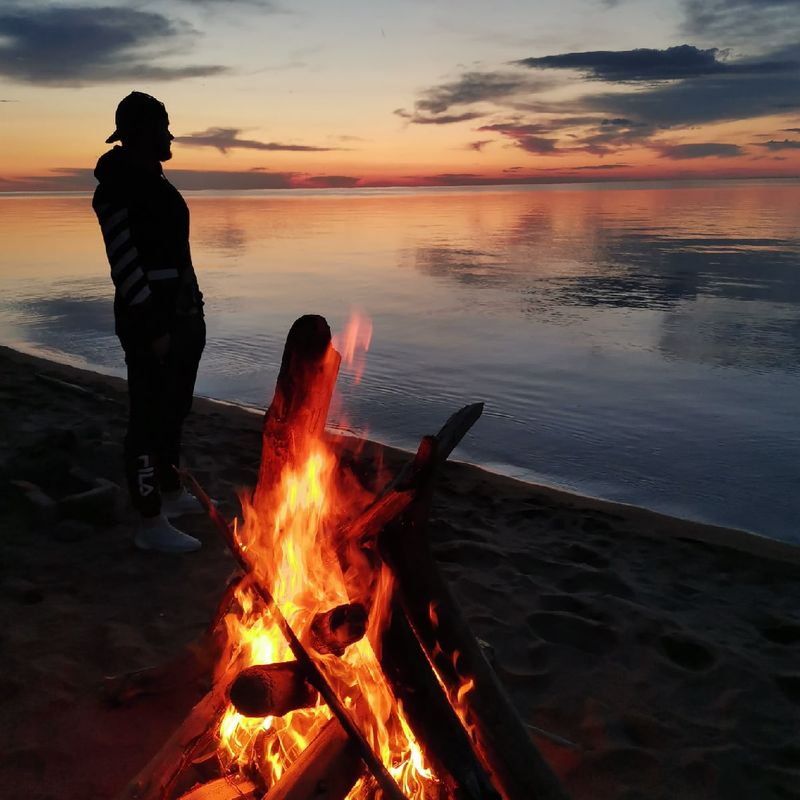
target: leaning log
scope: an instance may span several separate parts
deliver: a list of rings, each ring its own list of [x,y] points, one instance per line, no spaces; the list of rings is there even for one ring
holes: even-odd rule
[[[401,606],[427,657],[447,689],[452,703],[456,704],[460,692],[472,682],[467,702],[461,711],[463,724],[473,733],[478,756],[505,800],[565,800],[566,796],[556,777],[538,751],[511,701],[481,649],[433,556],[427,536],[427,525],[433,485],[431,475],[442,461],[436,456],[437,437],[425,437],[417,456],[419,472],[430,471],[414,503],[404,515],[385,529],[379,540],[380,552],[395,575]]]
[[[336,719],[330,719],[317,736],[266,794],[263,800],[343,800],[364,771],[364,766],[353,743]]]
[[[211,739],[215,734],[216,726],[227,704],[226,687],[221,681],[197,703],[183,722],[153,758],[134,778],[118,796],[116,800],[164,800],[170,796],[180,776],[197,754],[207,747]]]
[[[240,776],[231,776],[227,775],[193,787],[178,798],[178,800],[260,800],[262,793],[253,783]]]
[[[254,503],[257,508],[266,508],[285,468],[305,458],[309,444],[319,439],[324,430],[341,358],[332,346],[330,329],[325,319],[317,315],[304,315],[296,320],[288,333],[273,398],[264,418],[262,441],[262,453],[257,486],[254,495]]]
[[[381,669],[395,696],[400,702],[409,725],[431,763],[437,776],[445,786],[449,796],[461,800],[498,800],[499,796],[482,765],[476,757],[468,736],[443,690],[402,609],[395,602],[390,623],[383,632],[379,649]]]
[[[230,701],[239,713],[246,717],[283,716],[293,710],[314,706],[317,698],[317,693],[306,680],[303,670],[296,661],[251,666],[241,671],[231,685],[229,693]]]

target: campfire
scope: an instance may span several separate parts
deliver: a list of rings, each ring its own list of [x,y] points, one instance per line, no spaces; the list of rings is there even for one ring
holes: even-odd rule
[[[208,673],[212,687],[160,751],[120,795],[120,800],[312,800],[389,800],[451,800],[564,798],[563,792],[518,717],[436,565],[427,540],[427,518],[437,471],[482,412],[482,404],[468,405],[453,415],[437,435],[424,437],[414,458],[392,480],[368,481],[344,461],[325,428],[341,360],[323,317],[303,316],[289,331],[274,397],[264,418],[262,456],[257,485],[242,501],[242,518],[228,525],[190,474],[185,476],[228,545],[239,566],[203,639],[171,663],[109,680],[108,695],[118,703]],[[337,345],[348,357],[369,336],[354,325]]]

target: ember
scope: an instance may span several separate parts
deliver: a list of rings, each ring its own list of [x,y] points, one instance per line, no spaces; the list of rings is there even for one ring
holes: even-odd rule
[[[208,501],[207,508],[240,565],[242,576],[226,595],[205,644],[217,652],[212,689],[162,751],[126,790],[123,798],[259,798],[264,800],[314,798],[361,800],[377,797],[414,800],[500,798],[511,800],[565,797],[533,746],[436,569],[425,538],[427,512],[436,471],[478,417],[483,406],[468,406],[453,416],[436,437],[425,437],[413,462],[375,496],[340,464],[324,429],[340,361],[324,318],[302,316],[290,330],[273,400],[265,416],[259,480],[251,497],[242,497],[243,520],[230,528]],[[202,782],[183,774],[188,763],[215,758],[220,776]],[[356,347],[370,342],[364,324],[343,336],[348,356],[361,369]]]

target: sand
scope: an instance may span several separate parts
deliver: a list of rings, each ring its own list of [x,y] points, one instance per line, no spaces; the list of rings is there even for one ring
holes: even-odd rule
[[[751,535],[682,521],[634,508],[587,499],[501,477],[468,465],[450,462],[440,480],[430,525],[436,553],[477,634],[493,646],[496,669],[526,721],[576,743],[574,750],[534,737],[574,798],[726,798],[800,798],[800,556],[797,549]],[[234,564],[210,524],[204,518],[184,518],[181,525],[204,542],[201,552],[183,557],[146,554],[132,548],[130,511],[117,522],[59,523],[36,518],[11,479],[53,475],[62,461],[75,461],[90,473],[122,484],[121,443],[127,413],[124,382],[0,348],[0,785],[0,797],[39,800],[108,800],[151,757],[199,696],[195,686],[116,709],[103,704],[100,689],[103,676],[162,662],[200,634],[212,614]],[[237,512],[236,488],[254,483],[260,447],[260,418],[238,408],[199,399],[186,428],[185,459],[231,517]],[[407,455],[386,448],[386,463],[397,466]]]

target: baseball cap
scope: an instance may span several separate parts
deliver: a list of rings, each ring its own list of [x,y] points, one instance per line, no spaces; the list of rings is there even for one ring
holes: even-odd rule
[[[115,115],[115,130],[105,141],[109,143],[121,140],[124,135],[138,125],[151,121],[155,122],[168,121],[168,115],[164,104],[151,95],[142,92],[134,91],[121,100],[117,107]]]

